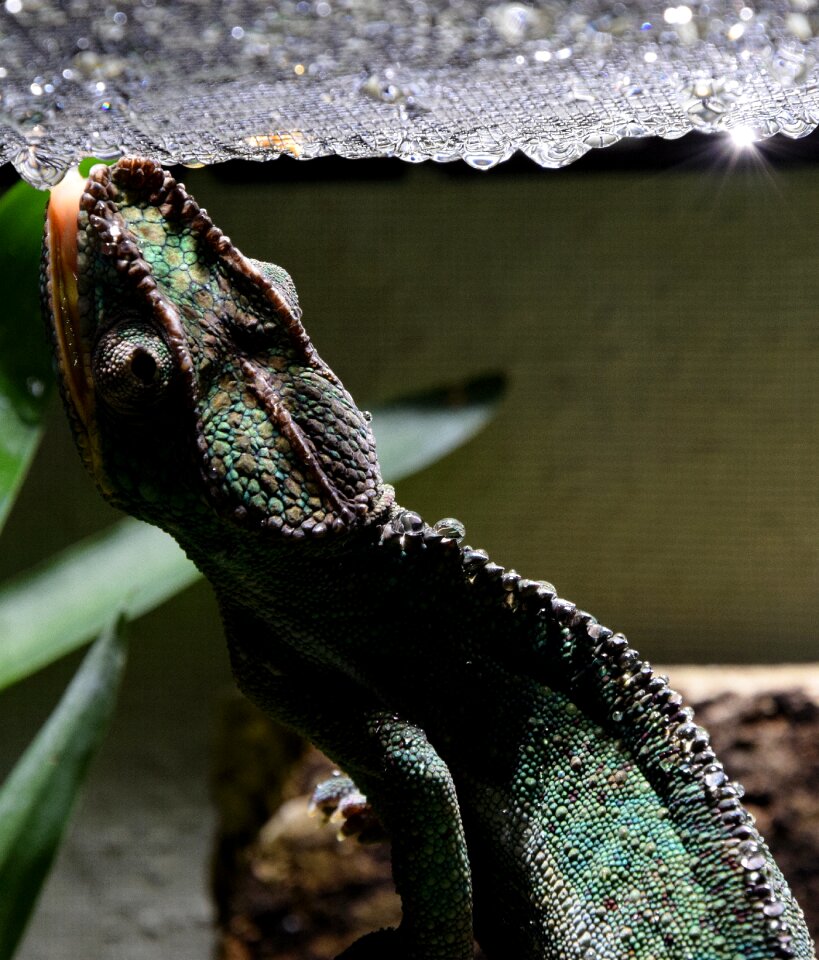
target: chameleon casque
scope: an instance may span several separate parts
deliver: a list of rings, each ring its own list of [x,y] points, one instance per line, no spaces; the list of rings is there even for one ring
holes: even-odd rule
[[[82,458],[104,496],[122,509],[171,533],[210,580],[221,606],[234,673],[241,689],[263,709],[306,735],[347,771],[367,797],[393,840],[393,875],[404,906],[400,929],[374,932],[349,948],[344,957],[466,960],[473,955],[473,931],[488,956],[536,960],[762,960],[815,957],[802,914],[741,801],[742,788],[728,779],[691,711],[625,640],[558,595],[550,584],[521,577],[465,545],[456,520],[428,524],[395,503],[393,489],[382,482],[369,422],[314,348],[301,323],[295,288],[283,269],[244,257],[170,174],[148,159],[126,158],[112,167],[95,166],[86,182],[75,173],[54,190],[47,217],[42,283],[66,404]]]

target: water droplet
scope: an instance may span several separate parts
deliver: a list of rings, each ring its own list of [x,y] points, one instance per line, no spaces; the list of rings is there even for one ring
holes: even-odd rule
[[[523,145],[523,152],[534,161],[544,167],[554,169],[563,167],[575,161],[589,151],[590,147],[583,143],[573,140],[565,140],[560,142],[554,141],[544,141]]]
[[[398,83],[394,82],[395,74],[392,68],[388,68],[381,73],[374,73],[367,77],[365,81],[359,87],[360,91],[375,99],[388,104],[399,104],[406,98],[407,92]]]
[[[804,50],[782,46],[777,52],[770,62],[771,71],[784,86],[790,87],[804,82],[809,71],[814,67],[815,63],[813,59],[808,57]]]
[[[466,533],[464,524],[455,518],[447,517],[436,522],[432,528],[443,537],[455,539],[459,542],[464,538]]]
[[[553,20],[545,10],[541,10],[516,2],[510,2],[496,5],[487,9],[486,18],[505,42],[509,44],[517,44],[525,40],[530,40],[537,36],[543,36],[549,32]]]
[[[798,39],[802,41],[810,40],[813,36],[813,32],[810,21],[804,13],[798,12],[789,12],[785,18],[785,28]]]
[[[501,154],[483,153],[465,153],[463,156],[464,161],[470,166],[476,169],[490,169],[507,158]]]
[[[700,78],[683,90],[683,106],[693,125],[700,128],[712,128],[719,124],[728,109],[738,98],[741,92],[736,82],[712,78]]]
[[[757,871],[766,865],[766,857],[761,853],[755,853],[742,858],[740,861],[741,866],[748,871]]]
[[[69,163],[68,161],[61,163],[44,156],[38,152],[36,145],[31,145],[20,152],[13,158],[13,165],[24,179],[39,189],[47,189],[57,184],[62,178]]]
[[[601,131],[590,135],[584,138],[583,144],[591,148],[604,148],[612,145],[616,143],[620,140],[619,136],[613,133]]]
[[[788,113],[782,113],[778,118],[778,124],[779,132],[786,136],[796,139],[804,137],[813,132],[814,125],[803,119]]]
[[[34,377],[28,377],[26,380],[26,387],[30,395],[35,398],[39,398],[42,397],[45,391],[45,383],[40,378]]]

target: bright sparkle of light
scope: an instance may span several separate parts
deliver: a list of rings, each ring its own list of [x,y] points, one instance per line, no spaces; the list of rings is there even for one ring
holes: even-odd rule
[[[681,24],[689,23],[692,19],[693,15],[691,8],[685,5],[681,5],[677,7],[677,22]]]
[[[693,14],[691,8],[686,5],[680,5],[673,7],[668,7],[664,10],[663,17],[666,23],[673,24],[686,24],[691,21]]]
[[[730,139],[734,147],[738,149],[745,149],[753,145],[756,138],[752,128],[744,126],[739,126],[732,129],[729,134]]]

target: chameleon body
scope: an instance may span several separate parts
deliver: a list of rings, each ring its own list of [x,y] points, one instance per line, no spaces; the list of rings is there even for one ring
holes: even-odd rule
[[[344,957],[468,960],[475,934],[488,956],[533,960],[761,960],[815,957],[803,918],[782,877],[691,711],[625,640],[558,595],[550,584],[523,578],[464,544],[456,520],[430,525],[395,503],[392,488],[382,483],[368,420],[315,350],[302,326],[294,286],[283,269],[244,258],[172,176],[149,160],[129,158],[62,185],[52,195],[44,243],[43,297],[52,326],[64,397],[82,457],[105,497],[121,508],[170,532],[210,580],[220,602],[236,680],[248,697],[322,747],[363,789],[393,841],[393,873],[404,907],[399,930],[375,932],[351,947]]]

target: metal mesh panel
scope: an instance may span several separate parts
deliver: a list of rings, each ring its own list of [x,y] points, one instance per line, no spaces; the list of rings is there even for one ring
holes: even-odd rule
[[[779,132],[798,138],[819,123],[817,64],[819,14],[813,0],[763,0],[752,7],[739,0],[691,0],[684,4],[600,0],[521,2],[402,0],[287,0],[281,3],[125,0],[104,5],[78,0],[6,0],[0,12],[0,160],[11,160],[24,177],[43,187],[83,155],[110,156],[139,151],[165,162],[206,163],[237,157],[267,160],[284,152],[305,158],[328,154],[356,157],[395,155],[411,161],[460,159],[487,168],[520,150],[544,166],[557,167],[624,137],[677,137],[695,128],[707,132],[733,130],[757,139]]]

